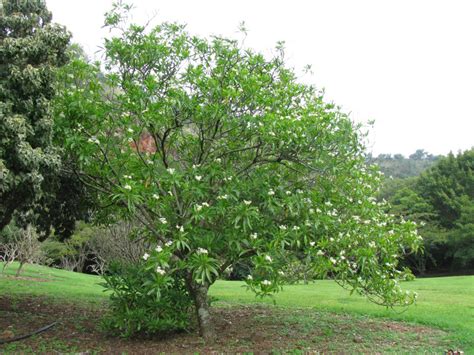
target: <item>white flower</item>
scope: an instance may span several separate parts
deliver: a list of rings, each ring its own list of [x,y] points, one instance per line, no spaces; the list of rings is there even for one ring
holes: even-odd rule
[[[166,242],[165,245],[165,246],[170,247],[173,243],[174,242],[170,240]]]
[[[92,136],[92,137],[88,139],[88,141],[89,143],[100,144],[99,140],[94,136]]]
[[[374,248],[375,248],[376,245],[375,242],[372,241],[368,243],[369,247]]]
[[[193,164],[192,167],[194,169],[196,169],[200,167],[199,163],[198,165]]]
[[[180,232],[184,232],[184,227],[180,225],[176,225],[176,230],[177,228]]]
[[[249,205],[253,202],[251,201],[245,200],[243,201],[245,205]]]
[[[132,143],[134,141],[132,137],[130,137],[127,139],[129,143]]]
[[[329,238],[330,242],[334,242],[334,238],[332,237]]]
[[[202,180],[202,176],[196,175],[195,178],[197,181],[201,181]]]
[[[160,220],[159,221],[163,224],[167,224],[167,219],[163,217],[162,217],[158,219]]]
[[[197,204],[195,207],[197,211],[201,211],[202,207],[202,205]]]
[[[311,247],[315,246],[315,242],[313,241],[312,241],[309,243]],[[320,251],[319,250],[319,252],[320,252]]]
[[[286,274],[284,272],[280,270],[279,272],[278,270],[278,274],[281,276],[284,276]]]
[[[291,191],[286,191],[286,193],[285,191],[286,195],[291,195]]]
[[[267,286],[271,285],[271,281],[268,280],[264,280],[260,283],[263,285]]]
[[[127,175],[122,176],[126,179],[132,179],[132,176],[128,175]]]
[[[314,214],[315,210],[312,208],[310,208],[309,211],[310,214]]]
[[[394,230],[391,230],[387,233],[390,235],[394,235],[395,231],[394,233]]]
[[[124,185],[124,189],[128,190],[129,192],[132,188],[129,184],[125,184],[127,185]]]
[[[258,235],[257,233],[254,233],[250,234],[251,239],[255,239],[253,240],[257,239]]]
[[[210,206],[209,203],[205,202],[203,202],[202,205],[204,207],[209,207]]]
[[[158,245],[155,249],[155,251],[160,252],[164,249],[162,247]]]
[[[280,225],[279,228],[281,230],[286,230],[287,228],[287,226],[285,225]]]
[[[198,254],[208,254],[208,251],[206,249],[199,247],[196,252]]]
[[[217,199],[222,200],[222,199],[227,200],[228,199],[228,195],[226,194],[222,195],[219,195],[217,198]]]
[[[214,160],[218,163],[221,163],[222,160],[219,158],[218,158]]]
[[[303,194],[303,191],[301,189],[297,189],[296,192],[299,194]]]
[[[317,213],[321,213],[322,212],[318,207],[316,210]]]
[[[275,194],[274,190],[270,189],[268,192],[268,195],[271,196],[275,195]]]
[[[147,260],[148,259],[150,255],[147,253],[145,253],[142,258],[145,260]]]
[[[253,279],[252,275],[248,275],[247,278],[247,280],[253,280]]]
[[[266,255],[265,258],[266,261],[271,262],[272,262],[272,258],[268,255]]]
[[[161,275],[164,275],[166,273],[164,269],[162,269],[159,265],[156,269],[156,272]]]
[[[329,259],[331,263],[336,264],[337,260],[332,257]]]
[[[296,231],[300,230],[300,227],[298,226],[293,226],[293,230]]]
[[[324,255],[324,252],[322,250],[318,250],[317,254],[315,255],[320,256]]]
[[[332,205],[333,204],[329,201],[326,201],[325,204],[326,206],[331,207]]]
[[[159,199],[159,195],[155,193],[151,196],[155,199],[158,200]]]
[[[175,170],[174,168],[168,168],[167,170],[169,174],[172,174],[170,175],[174,174]]]
[[[133,133],[135,131],[131,128],[129,128],[126,130],[130,133]]]

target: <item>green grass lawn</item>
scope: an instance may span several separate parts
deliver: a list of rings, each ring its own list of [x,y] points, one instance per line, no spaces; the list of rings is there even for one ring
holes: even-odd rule
[[[455,340],[467,345],[466,353],[474,353],[474,276],[459,276],[455,277],[429,278],[418,279],[403,284],[404,289],[416,291],[419,295],[417,304],[404,309],[389,309],[370,303],[364,298],[355,294],[351,295],[334,282],[327,280],[320,281],[307,285],[293,285],[284,287],[284,291],[276,295],[275,299],[277,305],[285,307],[306,307],[321,310],[327,310],[341,313],[353,313],[381,317],[432,326],[452,331]],[[211,294],[219,299],[228,303],[251,303],[260,302],[273,303],[270,299],[258,300],[250,292],[246,292],[243,283],[230,281],[218,281],[211,290]]]
[[[286,307],[306,308],[344,313],[381,317],[426,325],[448,330],[453,343],[461,344],[466,354],[474,353],[474,276],[461,276],[457,277],[426,278],[404,283],[404,288],[418,292],[419,296],[417,304],[406,309],[391,310],[372,304],[360,296],[350,294],[331,281],[320,281],[307,285],[295,285],[287,286],[275,298],[277,306]],[[107,296],[100,285],[100,277],[76,273],[34,265],[27,265],[22,275],[26,279],[16,279],[12,277],[17,265],[12,265],[7,269],[6,276],[0,276],[0,295],[18,296],[25,295],[42,295],[60,300],[64,299],[100,303],[106,300]],[[211,289],[210,293],[222,304],[272,303],[271,299],[259,300],[243,287],[244,283],[231,281],[218,281]],[[26,277],[38,279],[36,283]]]

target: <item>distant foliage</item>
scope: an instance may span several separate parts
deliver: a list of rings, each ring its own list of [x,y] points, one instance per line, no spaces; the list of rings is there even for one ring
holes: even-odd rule
[[[144,238],[137,233],[136,223],[123,221],[107,226],[96,226],[81,221],[77,221],[75,227],[74,232],[68,239],[64,240],[55,234],[50,235],[40,246],[45,255],[45,263],[61,268],[72,271],[97,273],[102,275],[107,271],[112,263],[117,262],[124,265],[131,265],[139,263],[148,245]]]
[[[94,237],[89,240],[88,244],[89,254],[93,261],[89,267],[89,271],[102,275],[108,271],[113,263],[119,263],[123,265],[135,265],[141,262],[143,254],[149,249],[149,243],[138,233],[137,222],[129,222],[124,221],[101,228],[100,233],[95,233]]]
[[[450,154],[446,157],[439,158],[437,163],[417,177],[408,179],[397,179],[387,182],[381,194],[392,205],[391,212],[404,217],[419,222],[419,233],[424,237],[425,253],[417,256],[412,256],[409,260],[414,268],[419,272],[440,272],[444,271],[453,272],[464,270],[474,269],[474,148],[457,155]]]
[[[403,178],[414,177],[419,175],[428,168],[432,166],[438,159],[440,157],[428,153],[421,149],[419,149],[407,158],[400,154],[380,154],[376,157],[370,156],[367,158],[369,163],[378,165],[383,173],[388,177],[397,178]]]

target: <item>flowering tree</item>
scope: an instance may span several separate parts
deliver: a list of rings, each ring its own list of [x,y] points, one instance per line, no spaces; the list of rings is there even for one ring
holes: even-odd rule
[[[101,74],[99,64],[91,65],[78,60],[73,61],[64,75],[64,90],[57,104],[58,121],[71,155],[81,163],[79,174],[84,183],[95,188],[109,216],[116,218],[134,216],[142,222],[153,246],[143,257],[147,266],[156,270],[156,285],[164,284],[178,275],[184,275],[187,287],[194,300],[201,333],[205,338],[213,335],[208,308],[207,290],[228,268],[241,259],[250,258],[255,266],[246,283],[257,295],[264,296],[280,290],[284,277],[281,270],[289,253],[308,254],[318,275],[331,275],[342,286],[368,296],[372,301],[389,306],[412,303],[414,296],[399,289],[398,281],[406,276],[408,272],[398,270],[398,259],[408,249],[418,248],[419,238],[412,223],[396,220],[383,212],[383,204],[377,203],[374,197],[380,182],[380,173],[373,167],[366,167],[360,130],[336,106],[324,102],[322,94],[313,87],[298,83],[293,71],[285,67],[283,50],[279,46],[276,57],[267,59],[262,55],[240,47],[236,41],[216,37],[210,40],[191,36],[178,24],[162,24],[150,30],[138,25],[124,26],[122,8],[118,7],[107,18],[107,23],[118,34],[105,42],[105,74]]]

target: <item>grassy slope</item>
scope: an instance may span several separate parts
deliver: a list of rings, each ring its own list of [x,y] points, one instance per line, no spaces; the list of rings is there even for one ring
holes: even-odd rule
[[[419,293],[418,305],[410,307],[404,312],[397,310],[388,310],[382,307],[371,304],[362,297],[355,295],[349,296],[348,292],[342,289],[331,281],[319,281],[313,284],[286,286],[283,292],[276,296],[277,305],[285,307],[304,307],[341,312],[356,313],[412,322],[439,327],[452,331],[456,340],[466,345],[465,352],[474,352],[474,276],[463,276],[461,277],[427,278],[403,284],[406,289],[414,290]],[[20,280],[10,277],[0,277],[0,294],[17,295],[44,295],[56,298],[66,298],[74,300],[82,300],[90,302],[102,302],[107,296],[98,284],[101,280],[99,277],[38,266],[27,265],[22,276],[53,280],[49,282],[32,282],[28,280]],[[259,300],[251,293],[246,291],[242,282],[220,281],[211,288],[211,295],[227,303],[255,303],[259,302],[272,303],[270,299]],[[8,268],[7,275],[14,274],[16,264]]]
[[[392,310],[372,304],[362,297],[354,294],[352,296],[332,281],[318,281],[309,285],[300,285],[286,286],[283,291],[275,297],[277,305],[288,307],[304,307],[341,312],[355,313],[406,321],[433,326],[453,331],[457,340],[469,345],[470,351],[474,353],[474,276],[432,278],[420,279],[404,284],[403,288],[417,291],[419,295],[417,304],[406,309],[398,309]],[[243,288],[241,283],[225,281],[219,281],[212,289],[212,295],[223,301],[231,303],[246,303],[257,302],[254,296]],[[267,299],[259,302],[273,302]]]
[[[105,301],[107,297],[99,283],[102,281],[100,277],[84,274],[71,272],[64,270],[35,265],[25,265],[19,280],[11,276],[15,274],[18,263],[15,263],[6,269],[6,277],[0,274],[0,295],[13,295],[46,296],[60,300],[65,299],[99,303]],[[26,278],[31,278],[38,279],[36,283]],[[0,262],[0,271],[3,266]]]

